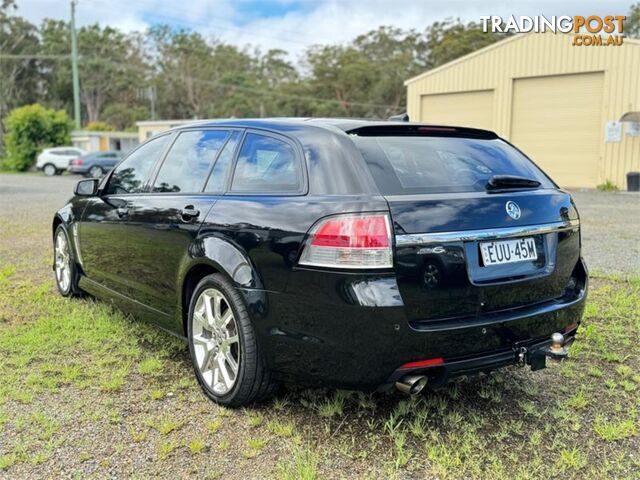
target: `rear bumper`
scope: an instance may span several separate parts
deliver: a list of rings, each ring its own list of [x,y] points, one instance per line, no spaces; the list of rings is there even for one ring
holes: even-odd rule
[[[70,172],[76,174],[85,174],[89,171],[89,167],[84,165],[80,166],[73,165],[69,165],[68,170]]]
[[[551,339],[516,343],[512,349],[466,358],[453,358],[440,364],[428,367],[406,368],[399,368],[389,377],[385,383],[378,387],[379,392],[391,389],[396,381],[409,374],[418,374],[425,375],[430,378],[429,385],[433,387],[438,386],[453,378],[466,375],[472,375],[482,372],[486,372],[513,365],[532,365],[532,359],[542,349],[551,345]],[[570,346],[575,339],[577,328],[571,325],[562,332],[565,338],[565,346]],[[523,364],[519,358],[520,349],[524,349]]]
[[[470,319],[435,323],[421,328],[408,320],[392,274],[379,276],[355,274],[349,275],[307,271],[292,273],[286,293],[267,293],[261,314],[253,319],[269,367],[280,380],[307,384],[373,391],[388,388],[398,375],[419,369],[398,371],[403,364],[433,358],[442,358],[445,364],[430,368],[428,373],[441,381],[454,376],[489,370],[517,363],[515,351],[524,346],[529,350],[544,346],[553,332],[562,332],[573,338],[581,319],[587,295],[586,277],[581,289],[554,300],[530,306],[482,315]]]

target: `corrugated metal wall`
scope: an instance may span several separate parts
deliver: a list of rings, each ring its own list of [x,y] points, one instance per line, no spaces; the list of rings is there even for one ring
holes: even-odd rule
[[[626,39],[623,46],[573,46],[571,36],[549,33],[522,35],[505,40],[407,81],[408,94],[407,107],[411,120],[421,120],[421,99],[423,95],[484,90],[494,90],[493,129],[502,136],[510,140],[512,121],[512,104],[514,79],[523,78],[593,72],[604,72],[604,81],[599,130],[600,134],[597,171],[597,184],[609,179],[621,187],[625,187],[625,176],[628,171],[640,171],[640,137],[630,137],[623,131],[622,141],[618,143],[604,143],[606,121],[617,120],[627,111],[640,111],[640,41]],[[583,185],[590,188],[596,185]]]

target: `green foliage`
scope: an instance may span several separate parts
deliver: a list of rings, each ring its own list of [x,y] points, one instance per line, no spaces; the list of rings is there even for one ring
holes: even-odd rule
[[[432,25],[423,32],[382,26],[359,36],[349,43],[337,45],[315,45],[304,51],[298,64],[291,61],[288,52],[278,49],[265,51],[227,44],[194,31],[158,24],[146,32],[125,33],[107,26],[89,25],[78,29],[80,91],[83,118],[91,124],[98,121],[106,122],[120,131],[132,128],[136,121],[148,120],[153,107],[157,118],[198,118],[288,116],[348,116],[384,118],[405,110],[406,92],[403,82],[411,77],[499,40],[506,35],[483,33],[478,25],[449,19]],[[71,111],[73,102],[70,62],[58,59],[67,54],[70,41],[69,24],[46,18],[39,28],[15,15],[10,15],[12,38],[25,38],[21,44],[11,47],[18,53],[34,53],[48,56],[23,63],[32,69],[21,73],[21,83],[11,81],[5,98],[11,98],[18,88],[27,85],[19,96],[18,106],[28,98]]]
[[[625,35],[634,38],[640,38],[640,2],[631,6],[629,11],[626,16],[626,19],[623,26]]]
[[[241,48],[187,29],[177,29],[167,25],[157,25],[145,32],[125,33],[109,26],[87,25],[78,30],[80,89],[83,119],[87,122],[106,122],[118,130],[131,130],[137,121],[149,120],[153,108],[156,118],[174,119],[279,116],[346,116],[382,118],[405,111],[406,95],[405,80],[506,38],[508,34],[483,32],[479,24],[449,18],[429,25],[424,31],[405,30],[391,26],[381,26],[345,43],[315,45],[302,52],[299,63],[293,62],[288,52],[278,49]],[[0,52],[12,55],[43,55],[37,58],[3,59],[0,87],[0,118],[4,118],[11,108],[36,102],[71,112],[73,103],[71,65],[67,60],[70,32],[68,22],[46,19],[39,27],[16,14],[15,2],[7,0],[0,10]],[[640,2],[631,6],[624,24],[624,35],[640,38]]]
[[[435,22],[432,26],[427,29],[426,42],[430,47],[428,63],[428,68],[434,68],[492,44],[507,37],[507,34],[484,32],[479,24],[472,22],[464,24],[459,20],[448,19],[442,22]]]
[[[10,110],[16,107],[36,102],[38,98],[40,83],[42,78],[38,62],[32,59],[8,60],[2,58],[0,65],[0,120],[5,118]],[[15,15],[16,6],[14,1],[4,0],[0,2],[0,52],[4,55],[30,55],[37,54],[40,47],[37,27],[22,17]],[[0,142],[1,144],[3,130],[0,124]]]
[[[89,131],[102,132],[114,131],[115,130],[113,126],[112,126],[106,122],[100,121],[92,121],[94,122],[89,122],[84,129],[85,130]]]
[[[44,148],[66,144],[70,144],[70,135],[73,125],[68,116],[63,110],[47,109],[38,104],[32,104],[12,110],[5,120],[4,125],[7,132],[4,139],[6,153],[6,157],[3,163],[3,167],[9,170],[24,171],[33,165],[37,154]]]
[[[118,102],[120,103],[111,103],[106,106],[101,114],[101,118],[110,125],[121,131],[124,130],[133,129],[133,131],[137,131],[135,127],[136,122],[150,119],[150,113],[148,107],[140,105],[134,105]]]
[[[597,184],[597,189],[601,191],[607,192],[618,191],[619,189],[615,183],[608,179],[603,183],[598,185]]]
[[[318,457],[316,453],[309,449],[299,448],[293,451],[291,461],[287,462],[278,463],[278,477],[282,480],[315,480],[318,476],[317,471],[318,461]]]

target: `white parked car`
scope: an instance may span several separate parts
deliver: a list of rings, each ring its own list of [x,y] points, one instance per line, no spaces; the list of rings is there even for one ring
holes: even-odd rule
[[[61,173],[67,169],[70,161],[88,152],[72,146],[66,147],[62,147],[46,148],[38,155],[36,165],[37,169],[41,170],[48,176],[52,176]]]

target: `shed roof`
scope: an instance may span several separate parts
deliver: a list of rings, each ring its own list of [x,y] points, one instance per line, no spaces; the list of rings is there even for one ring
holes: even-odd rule
[[[512,42],[521,40],[531,35],[540,35],[536,33],[528,33],[526,34],[518,34],[509,37],[463,56],[437,67],[422,73],[409,79],[405,80],[404,85],[406,86],[424,78],[440,72],[475,57],[480,56],[494,50],[502,47]],[[624,37],[624,44],[631,44],[640,46],[640,39],[633,39]],[[563,35],[570,36],[569,34],[554,34],[557,35]]]

